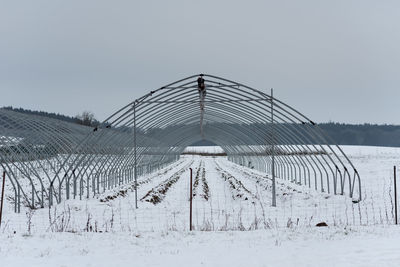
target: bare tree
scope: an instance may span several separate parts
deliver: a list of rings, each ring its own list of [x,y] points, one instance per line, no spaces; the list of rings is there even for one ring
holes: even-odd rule
[[[78,123],[83,125],[90,126],[97,126],[99,123],[95,118],[93,113],[89,111],[83,111],[82,113],[77,115],[76,117],[78,121]]]

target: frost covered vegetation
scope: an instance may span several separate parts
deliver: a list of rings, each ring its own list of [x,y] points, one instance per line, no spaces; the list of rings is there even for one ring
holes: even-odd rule
[[[207,231],[230,230],[246,230],[312,227],[321,222],[325,222],[328,226],[349,226],[390,225],[394,223],[394,213],[392,168],[400,154],[399,148],[360,147],[349,147],[344,147],[345,151],[358,168],[363,182],[363,201],[355,204],[347,195],[335,195],[317,192],[304,186],[294,184],[277,178],[277,208],[271,207],[271,181],[269,176],[253,169],[231,163],[225,157],[190,155],[183,155],[179,161],[156,172],[140,178],[138,182],[138,209],[135,209],[135,188],[132,183],[105,192],[94,199],[68,200],[50,209],[31,210],[25,206],[20,215],[13,212],[13,190],[7,184],[5,212],[1,231],[5,233],[34,233],[46,231],[64,232],[157,231],[186,231],[189,227],[189,168],[193,168],[193,229]],[[221,152],[219,148],[192,148],[187,150],[205,153],[207,149],[213,154]]]
[[[322,193],[279,179],[277,181],[277,208],[271,207],[271,181],[267,175],[253,169],[233,164],[222,157],[193,155],[198,152],[220,153],[220,148],[190,148],[191,155],[182,156],[180,160],[156,172],[139,178],[138,185],[139,208],[135,210],[134,185],[128,184],[106,192],[94,199],[68,200],[50,209],[31,210],[25,206],[20,214],[13,213],[11,186],[7,185],[5,210],[0,235],[0,252],[6,266],[24,266],[28,262],[33,266],[58,266],[61,261],[67,266],[85,266],[91,264],[98,266],[109,266],[111,262],[117,266],[127,266],[132,256],[143,265],[166,266],[176,264],[176,259],[192,266],[243,266],[251,261],[251,266],[262,266],[267,261],[274,266],[292,266],[294,256],[300,266],[320,266],[322,259],[343,266],[398,266],[400,259],[397,252],[400,247],[400,229],[394,226],[393,174],[392,169],[400,156],[400,148],[364,147],[345,147],[345,151],[359,169],[363,183],[363,201],[355,203],[347,196]],[[193,222],[194,232],[189,233],[189,168],[193,168]],[[24,252],[24,257],[16,256],[21,248]],[[323,222],[329,227],[315,227]],[[283,253],[289,253],[290,257],[281,258]],[[73,254],[77,261],[68,260]],[[348,256],[337,258],[339,254]]]

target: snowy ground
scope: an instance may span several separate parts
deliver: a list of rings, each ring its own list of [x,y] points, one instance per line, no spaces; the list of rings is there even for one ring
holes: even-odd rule
[[[201,266],[292,266],[321,266],[400,266],[400,257],[394,252],[400,248],[400,228],[393,226],[392,169],[400,155],[400,148],[365,147],[343,146],[344,150],[358,169],[362,179],[364,201],[354,205],[347,196],[336,196],[319,192],[281,180],[277,183],[277,208],[271,208],[270,180],[265,174],[233,164],[222,157],[207,157],[188,155],[172,165],[140,179],[138,191],[139,209],[135,209],[135,196],[131,186],[105,193],[98,198],[83,200],[69,200],[50,210],[43,209],[32,212],[24,210],[19,214],[12,213],[12,204],[6,203],[0,235],[0,266],[14,266],[60,266],[125,266],[137,262],[139,266],[174,266],[178,265]],[[193,226],[197,231],[189,233],[189,168],[193,168],[194,185]],[[220,152],[219,148],[200,148],[201,152]],[[322,229],[314,226],[320,222],[325,222],[330,226]],[[190,147],[188,151],[199,151]]]
[[[260,230],[244,232],[180,232],[122,233],[81,233],[77,234],[65,233],[53,233],[37,234],[32,236],[10,235],[0,235],[1,244],[0,248],[1,266],[143,266],[250,266],[254,267],[263,266],[364,266],[399,266],[400,262],[400,229],[396,227],[381,227],[375,226],[352,229],[346,229],[334,227],[326,228],[316,228]]]

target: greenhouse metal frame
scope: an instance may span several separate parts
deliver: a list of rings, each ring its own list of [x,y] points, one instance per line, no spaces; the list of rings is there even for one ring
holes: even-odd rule
[[[226,152],[228,160],[243,166],[256,169],[265,173],[265,179],[279,178],[323,192],[337,194],[346,194],[356,202],[361,201],[361,180],[358,171],[340,147],[314,122],[290,106],[269,94],[237,82],[211,75],[201,74],[205,81],[205,87],[202,91],[197,84],[198,75],[194,75],[169,84],[152,91],[126,105],[110,116],[97,127],[89,127],[40,116],[24,114],[0,108],[0,162],[8,177],[14,190],[15,211],[19,213],[21,205],[36,208],[50,206],[70,198],[86,198],[93,197],[113,188],[129,183],[134,185],[137,208],[138,185],[145,175],[160,169],[178,160],[186,147],[201,140],[208,140],[219,146]]]

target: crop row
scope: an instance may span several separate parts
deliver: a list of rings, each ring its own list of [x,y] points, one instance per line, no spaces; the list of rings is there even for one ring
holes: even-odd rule
[[[216,163],[216,170],[221,174],[221,178],[226,182],[229,184],[229,188],[231,189],[232,197],[234,199],[252,200],[253,204],[256,197],[256,196],[251,193],[243,184],[243,183],[232,175],[225,171]]]
[[[119,197],[125,197],[128,193],[129,192],[133,192],[135,189],[135,183],[131,183],[128,187],[124,187],[102,198],[100,198],[100,202],[108,202],[115,199]],[[137,182],[138,188],[142,185],[147,184],[148,184],[157,177],[164,175],[168,172],[180,165],[183,162],[181,161],[176,164],[174,164],[168,168],[163,169],[156,173],[156,174]]]
[[[144,201],[149,202],[155,205],[159,203],[165,198],[166,194],[171,187],[179,180],[181,176],[193,162],[192,160],[192,162],[181,169],[175,173],[169,178],[165,180],[155,187],[150,190],[142,199],[141,197],[141,201]]]

